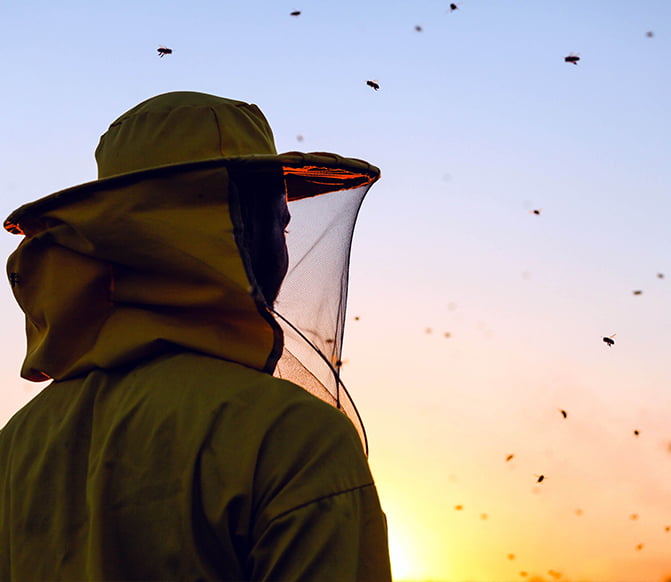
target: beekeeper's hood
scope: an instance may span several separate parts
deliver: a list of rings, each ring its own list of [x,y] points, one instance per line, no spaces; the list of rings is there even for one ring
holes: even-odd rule
[[[200,93],[172,92],[149,99],[118,118],[103,136],[96,151],[99,179],[64,190],[18,208],[3,223],[8,232],[26,235],[8,261],[8,277],[16,298],[26,315],[27,353],[20,375],[30,380],[64,379],[82,375],[93,369],[121,367],[179,346],[236,362],[292,380],[347,413],[366,442],[360,419],[339,378],[351,238],[359,206],[369,187],[378,179],[380,170],[362,161],[324,153],[276,153],[272,131],[257,106]],[[287,241],[290,268],[273,311],[264,301],[243,248],[240,199],[244,194],[241,177],[253,171],[284,182],[291,216]]]

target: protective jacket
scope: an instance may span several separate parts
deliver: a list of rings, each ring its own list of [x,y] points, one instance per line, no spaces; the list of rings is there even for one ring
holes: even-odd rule
[[[385,521],[358,433],[346,416],[296,385],[271,375],[282,348],[282,333],[264,305],[239,242],[240,221],[232,199],[231,174],[225,164],[204,163],[187,168],[165,169],[109,181],[103,187],[43,208],[23,223],[9,226],[27,235],[7,263],[10,282],[26,318],[28,349],[21,375],[32,380],[54,379],[0,431],[0,581],[61,580],[390,581]]]

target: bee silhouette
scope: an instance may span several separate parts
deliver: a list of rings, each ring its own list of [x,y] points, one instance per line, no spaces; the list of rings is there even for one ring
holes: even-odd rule
[[[508,454],[506,458],[506,462],[507,462],[511,461],[514,457],[514,454]]]
[[[611,336],[607,337],[603,337],[602,340],[605,343],[610,347],[611,347],[615,344],[614,338],[616,334],[612,334]]]
[[[450,3],[449,7],[451,12],[452,12],[458,9],[458,5],[454,3]]]
[[[663,279],[664,278],[664,274],[662,273],[658,273],[657,276],[659,279]]]
[[[541,474],[542,475],[534,475],[537,477],[537,481],[535,482],[539,483],[543,482],[545,478],[545,476]]]
[[[376,91],[379,90],[380,86],[377,80],[372,80],[374,81],[368,80],[367,79],[366,84],[371,87]]]
[[[640,433],[639,430],[634,430],[633,432],[634,436],[638,437]]]
[[[654,34],[653,31],[647,31],[646,33],[646,37],[651,38],[655,35]]]
[[[415,27],[415,31],[420,32],[422,32],[423,29],[422,28],[420,25],[416,25]]]
[[[298,142],[302,142],[304,139],[305,138],[301,135],[297,135],[296,138]]]
[[[297,11],[293,11],[289,14],[292,16],[297,17],[301,14],[301,11],[295,10]]]
[[[161,58],[166,55],[172,54],[172,49],[162,46],[160,46],[157,50],[158,56]]]
[[[535,209],[528,212],[535,215],[540,215],[542,211],[542,207],[541,209]]]
[[[458,511],[463,510],[463,505],[459,504],[457,505],[455,505],[454,509]]]
[[[633,293],[635,295],[640,295],[642,294],[642,290],[634,290]]]
[[[571,52],[568,56],[564,57],[564,61],[568,63],[573,63],[571,64],[577,65],[580,58],[579,56],[572,53]]]
[[[567,412],[565,410],[561,409],[560,408],[560,412],[565,420],[567,417]]]

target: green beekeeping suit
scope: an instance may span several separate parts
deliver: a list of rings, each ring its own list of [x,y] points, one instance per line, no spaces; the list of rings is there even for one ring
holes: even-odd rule
[[[365,163],[328,154],[276,154],[265,119],[255,106],[202,94],[173,92],[144,102],[112,124],[97,150],[100,180],[65,190],[18,209],[5,222],[6,229],[24,237],[7,264],[13,292],[26,317],[27,354],[20,374],[31,381],[53,380],[0,431],[0,581],[64,580],[383,581],[391,579],[385,521],[358,431],[345,414],[292,382],[272,376],[283,349],[283,332],[261,294],[241,241],[239,170],[283,174],[289,200],[365,185],[377,179],[376,169]]]

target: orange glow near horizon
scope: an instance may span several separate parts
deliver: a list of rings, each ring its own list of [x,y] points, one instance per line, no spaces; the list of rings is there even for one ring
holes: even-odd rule
[[[496,343],[493,337],[484,344],[468,335],[455,342],[445,338],[438,326],[428,334],[424,324],[408,330],[400,319],[395,322],[399,337],[415,337],[405,345],[404,361],[416,365],[388,366],[389,355],[396,347],[385,335],[383,318],[370,311],[359,327],[352,325],[346,351],[350,358],[346,380],[360,408],[369,436],[371,465],[389,525],[392,566],[396,581],[467,581],[508,582],[515,580],[605,582],[666,582],[670,573],[671,525],[671,503],[665,491],[671,473],[671,436],[663,412],[669,399],[654,391],[661,409],[654,415],[625,404],[635,396],[625,388],[630,379],[609,377],[607,400],[585,386],[596,373],[587,366],[564,370],[560,360],[551,365],[528,346],[507,344],[497,353],[486,348]],[[597,337],[592,358],[612,358],[613,351],[602,351]],[[485,348],[488,366],[472,365]],[[362,386],[373,386],[376,397],[368,401]],[[405,412],[391,424],[391,414],[401,407]],[[368,345],[359,345],[360,332],[364,332]],[[637,382],[647,384],[644,372]],[[373,354],[368,348],[372,342],[377,348]],[[475,361],[468,353],[475,349]]]

